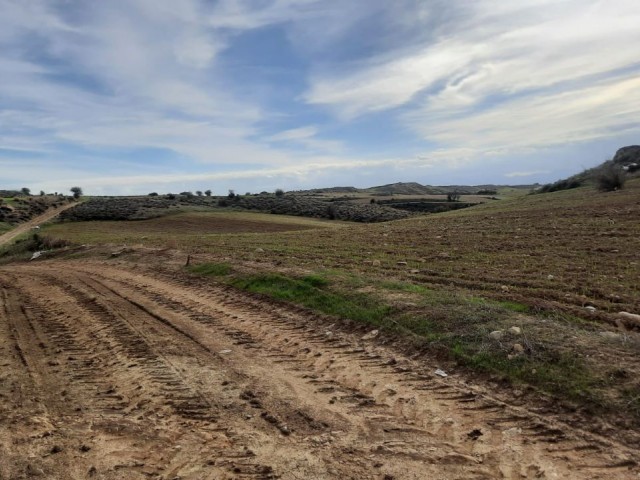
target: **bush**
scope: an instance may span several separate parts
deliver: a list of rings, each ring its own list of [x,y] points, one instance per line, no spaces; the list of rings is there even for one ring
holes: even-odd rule
[[[607,192],[622,189],[626,180],[626,172],[618,166],[612,163],[606,163],[595,178],[597,186],[600,191]]]
[[[564,190],[576,188],[580,187],[582,184],[582,182],[576,179],[563,179],[565,180],[560,180],[553,183],[544,185],[538,190],[533,193],[549,193]]]
[[[275,190],[275,195],[278,197],[282,197],[284,195],[284,191],[281,189],[279,188]]]

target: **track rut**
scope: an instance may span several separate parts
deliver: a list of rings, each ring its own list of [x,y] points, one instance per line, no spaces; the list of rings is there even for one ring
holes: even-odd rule
[[[639,478],[636,450],[615,440],[583,431],[543,412],[533,412],[515,398],[511,403],[492,397],[488,391],[457,377],[438,378],[431,368],[348,332],[302,309],[273,303],[205,280],[121,268],[96,262],[49,262],[0,268],[0,456],[8,460],[0,463],[0,478],[84,478],[229,479],[233,478],[332,479],[495,479],[549,478],[556,479]]]

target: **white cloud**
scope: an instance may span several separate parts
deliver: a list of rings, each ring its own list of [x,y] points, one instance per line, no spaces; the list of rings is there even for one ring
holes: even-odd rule
[[[640,77],[629,75],[601,81],[594,85],[568,91],[554,92],[514,98],[479,111],[465,111],[461,113],[445,111],[434,113],[428,107],[406,115],[405,121],[423,136],[445,145],[465,145],[478,151],[504,149],[512,153],[527,148],[556,145],[619,136],[630,131],[637,131],[640,114]]]
[[[545,174],[550,173],[548,170],[539,170],[535,171],[523,171],[509,172],[505,174],[504,173],[504,177],[511,178],[528,177],[532,176]]]

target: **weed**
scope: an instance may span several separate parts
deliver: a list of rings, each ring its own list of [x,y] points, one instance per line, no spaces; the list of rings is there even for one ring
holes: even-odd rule
[[[233,279],[230,283],[236,287],[247,291],[265,294],[274,298],[289,301],[323,313],[349,319],[371,323],[377,325],[382,323],[386,315],[390,314],[391,308],[371,297],[363,294],[346,294],[336,293],[323,288],[329,285],[327,281],[316,276],[308,276],[301,279],[291,278],[276,274],[265,274]]]
[[[232,272],[232,268],[229,264],[225,263],[205,263],[201,264],[188,267],[189,271],[200,275],[213,276],[224,276],[228,275]]]

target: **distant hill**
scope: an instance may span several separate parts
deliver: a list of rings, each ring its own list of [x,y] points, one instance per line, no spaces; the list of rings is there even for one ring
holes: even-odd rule
[[[463,194],[476,194],[483,191],[494,191],[501,187],[497,185],[479,185],[471,186],[459,185],[437,186],[423,185],[416,182],[399,182],[390,184],[359,189],[355,187],[333,187],[316,189],[294,192],[298,194],[357,194],[381,196],[404,195],[445,195],[454,191]],[[510,186],[510,187],[530,189],[532,186],[528,185]]]

